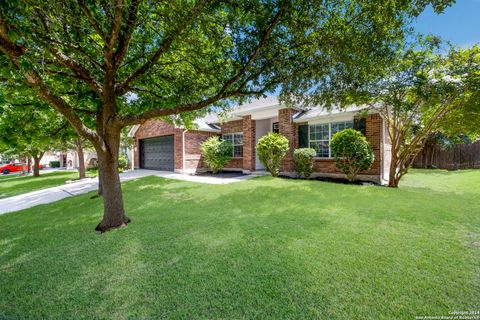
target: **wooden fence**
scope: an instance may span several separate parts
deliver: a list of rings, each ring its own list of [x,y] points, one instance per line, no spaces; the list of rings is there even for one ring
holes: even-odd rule
[[[436,168],[452,170],[461,169],[480,168],[480,141],[469,144],[464,144],[456,145],[449,149],[445,150],[438,146],[423,149],[417,156],[413,163],[413,167],[418,168]]]

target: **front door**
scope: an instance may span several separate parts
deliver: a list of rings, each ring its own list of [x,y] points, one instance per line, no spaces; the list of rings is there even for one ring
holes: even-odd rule
[[[271,131],[272,121],[271,119],[265,119],[263,120],[256,120],[256,126],[255,135],[256,133],[255,140],[255,145],[257,144],[259,139],[270,132]],[[256,151],[255,156],[255,166],[256,170],[264,170],[265,168],[258,158],[258,155]]]

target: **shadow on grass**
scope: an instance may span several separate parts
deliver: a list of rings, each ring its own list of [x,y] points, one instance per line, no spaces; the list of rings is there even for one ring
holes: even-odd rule
[[[133,222],[127,227],[98,236],[92,230],[101,218],[102,199],[89,200],[89,194],[0,217],[0,309],[9,315],[19,317],[78,318],[326,318],[333,319],[356,318],[411,318],[423,312],[439,314],[455,309],[467,310],[475,306],[478,288],[470,285],[476,269],[474,249],[461,246],[462,232],[478,230],[479,222],[467,213],[467,218],[461,217],[460,199],[446,199],[444,195],[371,187],[348,186],[313,181],[285,180],[266,177],[224,186],[208,185],[150,177],[123,184],[126,209]],[[443,207],[446,214],[438,216],[436,210]],[[468,199],[463,201],[463,206],[474,204]]]

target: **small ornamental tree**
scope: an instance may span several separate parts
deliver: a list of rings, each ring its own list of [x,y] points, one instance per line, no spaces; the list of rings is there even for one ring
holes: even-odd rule
[[[123,172],[129,170],[130,168],[129,160],[128,159],[126,155],[123,154],[119,156],[119,161],[118,168],[119,172]]]
[[[218,137],[215,136],[208,139],[201,144],[201,151],[203,158],[203,160],[206,164],[212,171],[215,174],[222,170],[225,166],[232,158],[233,147],[228,141],[222,140]]]
[[[345,129],[334,134],[330,146],[335,159],[336,167],[346,175],[349,181],[353,181],[357,180],[356,177],[359,172],[369,169],[373,163],[374,159],[374,155],[371,147],[364,136],[359,131],[352,129]]]
[[[289,145],[288,139],[280,134],[271,132],[259,139],[256,147],[259,159],[266,169],[269,172],[275,177],[279,175],[280,164],[282,159],[286,154],[289,148],[288,143]]]
[[[294,157],[295,167],[298,175],[304,178],[309,178],[312,173],[313,169],[313,158],[315,157],[316,153],[315,149],[311,148],[300,148],[295,150],[294,149],[293,159]]]

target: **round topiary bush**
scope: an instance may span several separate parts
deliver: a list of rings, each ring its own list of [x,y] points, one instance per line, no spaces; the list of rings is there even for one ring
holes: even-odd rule
[[[259,139],[256,148],[259,160],[265,167],[267,171],[271,173],[272,176],[276,177],[279,173],[281,160],[286,154],[288,150],[289,146],[289,142],[287,138],[277,133],[272,132]]]
[[[335,160],[336,167],[346,175],[349,181],[355,181],[358,173],[369,169],[373,163],[374,159],[374,155],[371,147],[364,136],[359,131],[352,129],[345,129],[334,134],[330,144],[331,150]]]
[[[130,168],[130,164],[128,159],[126,155],[123,154],[119,156],[118,161],[118,168],[119,172],[123,172],[129,170]]]
[[[209,138],[202,143],[200,148],[203,158],[203,160],[210,170],[215,174],[222,170],[225,166],[232,159],[233,145],[227,141],[222,140],[218,137],[214,136]]]
[[[313,158],[315,157],[316,153],[315,149],[311,148],[300,148],[295,150],[294,149],[293,159],[294,157],[295,167],[297,172],[299,176],[305,178],[309,178],[313,171]]]

